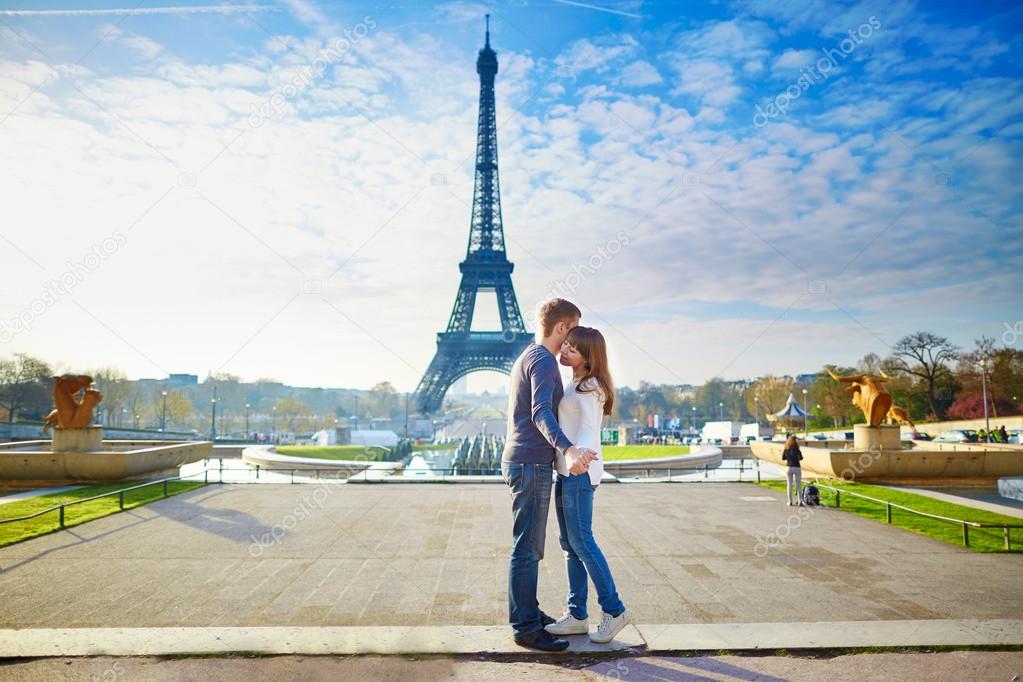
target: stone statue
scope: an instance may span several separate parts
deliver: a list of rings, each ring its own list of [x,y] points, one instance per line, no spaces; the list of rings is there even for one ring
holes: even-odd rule
[[[828,369],[828,373],[834,380],[848,384],[844,390],[852,394],[852,404],[860,408],[870,426],[876,426],[881,425],[884,419],[888,416],[892,403],[891,395],[883,388],[882,381],[889,378],[882,373],[880,378],[867,373],[845,376],[838,376]]]
[[[100,391],[90,387],[93,382],[92,376],[66,374],[54,378],[54,401],[55,409],[44,418],[44,437],[50,428],[56,426],[62,429],[72,429],[88,427],[92,423],[95,406],[103,399]],[[81,399],[77,398],[80,391],[82,394]]]

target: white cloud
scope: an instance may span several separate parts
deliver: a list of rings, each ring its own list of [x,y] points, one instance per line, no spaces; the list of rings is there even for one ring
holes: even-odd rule
[[[555,65],[558,73],[568,77],[574,78],[587,71],[593,70],[599,73],[605,72],[613,61],[635,54],[638,48],[638,44],[630,35],[604,37],[595,42],[585,38],[576,41],[569,46],[567,50],[554,59]]]
[[[235,4],[230,4],[194,6],[140,7],[116,8],[78,9],[0,9],[0,15],[13,16],[33,16],[37,17],[64,16],[105,16],[177,14],[222,14],[270,12],[278,10],[274,5],[244,4]]]
[[[628,87],[642,87],[657,84],[663,81],[662,77],[650,63],[639,59],[624,66],[618,76],[613,79],[614,83]]]
[[[812,62],[819,57],[818,53],[812,50],[804,50],[786,49],[783,53],[777,56],[772,65],[772,70],[776,72],[785,72],[798,71]]]
[[[322,41],[283,37],[287,50],[200,64],[164,48],[141,73],[75,71],[77,84],[96,105],[71,88],[47,85],[70,67],[13,59],[0,63],[0,101],[15,103],[44,83],[0,128],[5,154],[0,181],[8,189],[4,236],[43,265],[46,273],[1,241],[0,321],[17,315],[45,283],[114,229],[126,231],[126,245],[1,352],[24,351],[82,366],[117,364],[136,376],[223,368],[249,378],[272,373],[291,383],[368,386],[384,378],[411,389],[432,355],[434,335],[448,319],[467,238],[478,93],[471,59],[433,35],[379,31],[362,40],[330,71],[257,129],[246,125],[252,106],[312,58]],[[928,319],[920,307],[939,301],[932,327],[980,333],[977,320],[964,325],[958,301],[1004,309],[1018,308],[1019,270],[1000,267],[1007,252],[1020,258],[1015,144],[1023,97],[1012,79],[977,77],[940,88],[925,80],[837,82],[821,92],[819,112],[803,121],[775,122],[758,131],[724,129],[727,107],[741,96],[746,65],[771,63],[769,27],[739,20],[691,31],[693,52],[656,63],[674,82],[660,90],[624,91],[627,71],[643,57],[627,38],[609,42],[618,54],[596,55],[597,40],[574,44],[559,63],[577,74],[601,76],[561,98],[563,84],[545,84],[553,103],[521,109],[544,84],[544,72],[525,54],[503,52],[497,90],[504,222],[521,306],[528,310],[608,240],[625,233],[630,244],[568,294],[583,305],[586,321],[607,331],[620,383],[805,371],[823,362],[855,358]],[[935,169],[953,165],[954,188],[935,185]],[[1004,234],[996,249],[977,248],[976,234]],[[808,293],[811,280],[827,282],[827,296]],[[698,100],[689,111],[674,100],[677,94]]]

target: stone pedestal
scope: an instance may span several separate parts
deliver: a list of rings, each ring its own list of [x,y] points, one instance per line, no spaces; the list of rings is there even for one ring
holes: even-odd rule
[[[877,449],[886,450],[898,450],[902,448],[901,437],[901,428],[897,425],[885,425],[871,426],[864,424],[857,424],[853,426],[854,436],[853,443],[855,451],[868,451]]]
[[[1000,496],[1023,501],[1023,477],[1003,477],[998,479],[998,491]]]
[[[52,452],[81,452],[102,450],[102,427],[93,426],[79,429],[63,429],[58,427],[53,429]]]

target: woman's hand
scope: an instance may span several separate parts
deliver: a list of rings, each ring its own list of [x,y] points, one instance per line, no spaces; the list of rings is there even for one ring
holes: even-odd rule
[[[572,446],[565,451],[566,461],[570,474],[576,475],[581,474],[587,471],[590,462],[599,458],[596,452],[587,448],[581,448],[576,446]]]

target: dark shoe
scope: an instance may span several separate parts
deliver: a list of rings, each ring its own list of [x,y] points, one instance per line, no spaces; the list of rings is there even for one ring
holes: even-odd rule
[[[556,622],[556,619],[550,616],[544,612],[540,610],[540,621],[541,627],[545,627]]]
[[[570,646],[567,640],[556,638],[545,630],[540,630],[535,632],[519,635],[515,635],[514,640],[519,646],[542,651],[556,652],[565,650]]]

